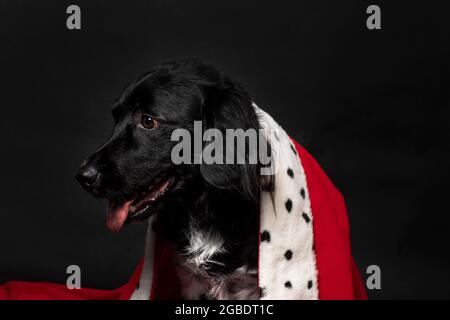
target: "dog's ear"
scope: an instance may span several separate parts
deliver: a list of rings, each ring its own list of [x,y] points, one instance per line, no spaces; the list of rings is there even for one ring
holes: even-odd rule
[[[270,144],[266,141],[260,143],[260,139],[266,139],[259,134],[259,123],[251,99],[246,91],[239,85],[224,78],[221,85],[210,87],[206,92],[206,98],[203,104],[202,111],[204,139],[206,138],[203,147],[203,157],[200,171],[204,179],[213,186],[222,189],[238,191],[248,199],[259,200],[260,191],[269,184],[270,177],[261,175],[261,165],[258,150],[262,144],[266,148],[265,153],[270,152]],[[255,136],[251,138],[245,137],[245,147],[243,152],[239,147],[235,136],[245,132]],[[236,134],[232,137],[227,135],[227,129],[231,129]],[[209,155],[214,157],[213,164],[204,157]],[[223,147],[214,148],[212,144]],[[217,134],[223,136],[218,139]]]

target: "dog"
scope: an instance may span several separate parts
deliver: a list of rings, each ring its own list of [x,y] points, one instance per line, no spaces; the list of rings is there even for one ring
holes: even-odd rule
[[[83,188],[96,197],[108,200],[107,227],[113,231],[119,231],[124,224],[144,221],[158,212],[158,228],[172,244],[177,254],[177,270],[183,299],[258,299],[260,294],[258,283],[258,238],[260,192],[274,188],[270,176],[260,176],[261,163],[227,164],[186,163],[175,165],[171,159],[171,153],[176,142],[171,139],[172,132],[181,128],[193,133],[195,121],[202,121],[203,130],[214,128],[223,132],[227,129],[259,130],[259,123],[249,94],[242,86],[225,76],[214,67],[197,59],[184,58],[171,60],[161,64],[137,78],[126,87],[111,108],[115,124],[112,133],[105,143],[83,162],[76,176]]]

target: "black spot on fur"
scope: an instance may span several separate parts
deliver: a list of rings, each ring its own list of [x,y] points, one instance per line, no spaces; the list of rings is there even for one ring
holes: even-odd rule
[[[292,288],[292,285],[290,281],[288,281],[284,283],[284,286],[287,288]]]
[[[264,230],[261,234],[261,242],[265,241],[270,242],[271,237],[269,232],[266,230]]]
[[[292,254],[293,254],[291,250],[287,250],[284,255],[287,260],[290,260],[292,258]]]
[[[288,168],[287,171],[288,176],[292,178],[294,177],[294,173],[292,169],[290,168]]]
[[[309,280],[307,285],[308,289],[311,289],[313,285],[313,281],[311,280]]]
[[[305,192],[304,188],[301,188],[300,193],[301,196],[304,200],[305,198]]]
[[[310,219],[308,215],[304,212],[302,214],[303,219],[307,222],[305,223],[309,223],[310,221]]]
[[[295,150],[294,146],[290,145],[291,149],[293,152],[293,153],[297,155],[297,151]]]
[[[260,287],[259,290],[259,297],[262,298],[266,296],[266,288],[264,287]]]
[[[140,282],[138,282],[136,286],[136,287],[138,290],[140,286]]]
[[[292,201],[289,199],[288,199],[285,204],[285,206],[288,212],[291,212],[292,208]]]

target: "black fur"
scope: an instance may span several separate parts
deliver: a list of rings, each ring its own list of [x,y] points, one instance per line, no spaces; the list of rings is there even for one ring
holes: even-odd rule
[[[203,120],[203,129],[216,128],[223,131],[228,128],[259,129],[258,120],[251,103],[250,96],[242,87],[224,76],[213,67],[195,59],[179,59],[166,62],[146,73],[128,85],[114,105],[112,111],[115,123],[111,136],[100,148],[83,163],[78,176],[93,166],[100,174],[91,185],[85,186],[93,195],[118,203],[131,199],[137,194],[160,180],[175,177],[175,184],[145,212],[144,219],[159,211],[159,227],[181,253],[186,246],[189,221],[194,221],[198,228],[206,230],[212,228],[224,238],[227,253],[215,255],[214,260],[223,263],[206,266],[209,272],[228,273],[244,265],[253,268],[257,268],[257,254],[259,219],[259,200],[261,189],[270,188],[271,180],[263,179],[259,174],[260,164],[224,165],[173,164],[170,157],[172,148],[178,142],[171,142],[171,135],[174,129],[185,128],[192,131],[195,120]],[[161,120],[159,127],[151,130],[144,130],[136,126],[136,114],[140,112],[145,112]]]

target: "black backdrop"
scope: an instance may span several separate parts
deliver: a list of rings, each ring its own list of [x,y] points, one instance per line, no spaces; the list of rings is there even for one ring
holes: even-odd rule
[[[285,129],[314,155],[346,198],[352,230],[353,252],[364,277],[368,265],[375,264],[381,267],[382,290],[368,291],[371,298],[450,298],[449,215],[448,207],[449,151],[449,15],[441,4],[430,2],[415,4],[411,1],[376,1],[382,11],[382,30],[370,31],[365,27],[367,1],[185,1],[163,0],[141,1],[75,1],[82,9],[82,31],[69,31],[66,27],[66,8],[73,2],[2,0],[0,6],[0,103],[1,175],[0,282],[12,279],[65,282],[67,266],[75,263],[82,268],[82,287],[115,288],[127,280],[143,252],[145,225],[131,225],[116,236],[104,228],[104,204],[93,199],[78,186],[73,177],[80,161],[104,140],[112,124],[108,107],[127,82],[155,64],[176,56],[198,56],[215,64],[248,88],[256,102],[274,116]]]

